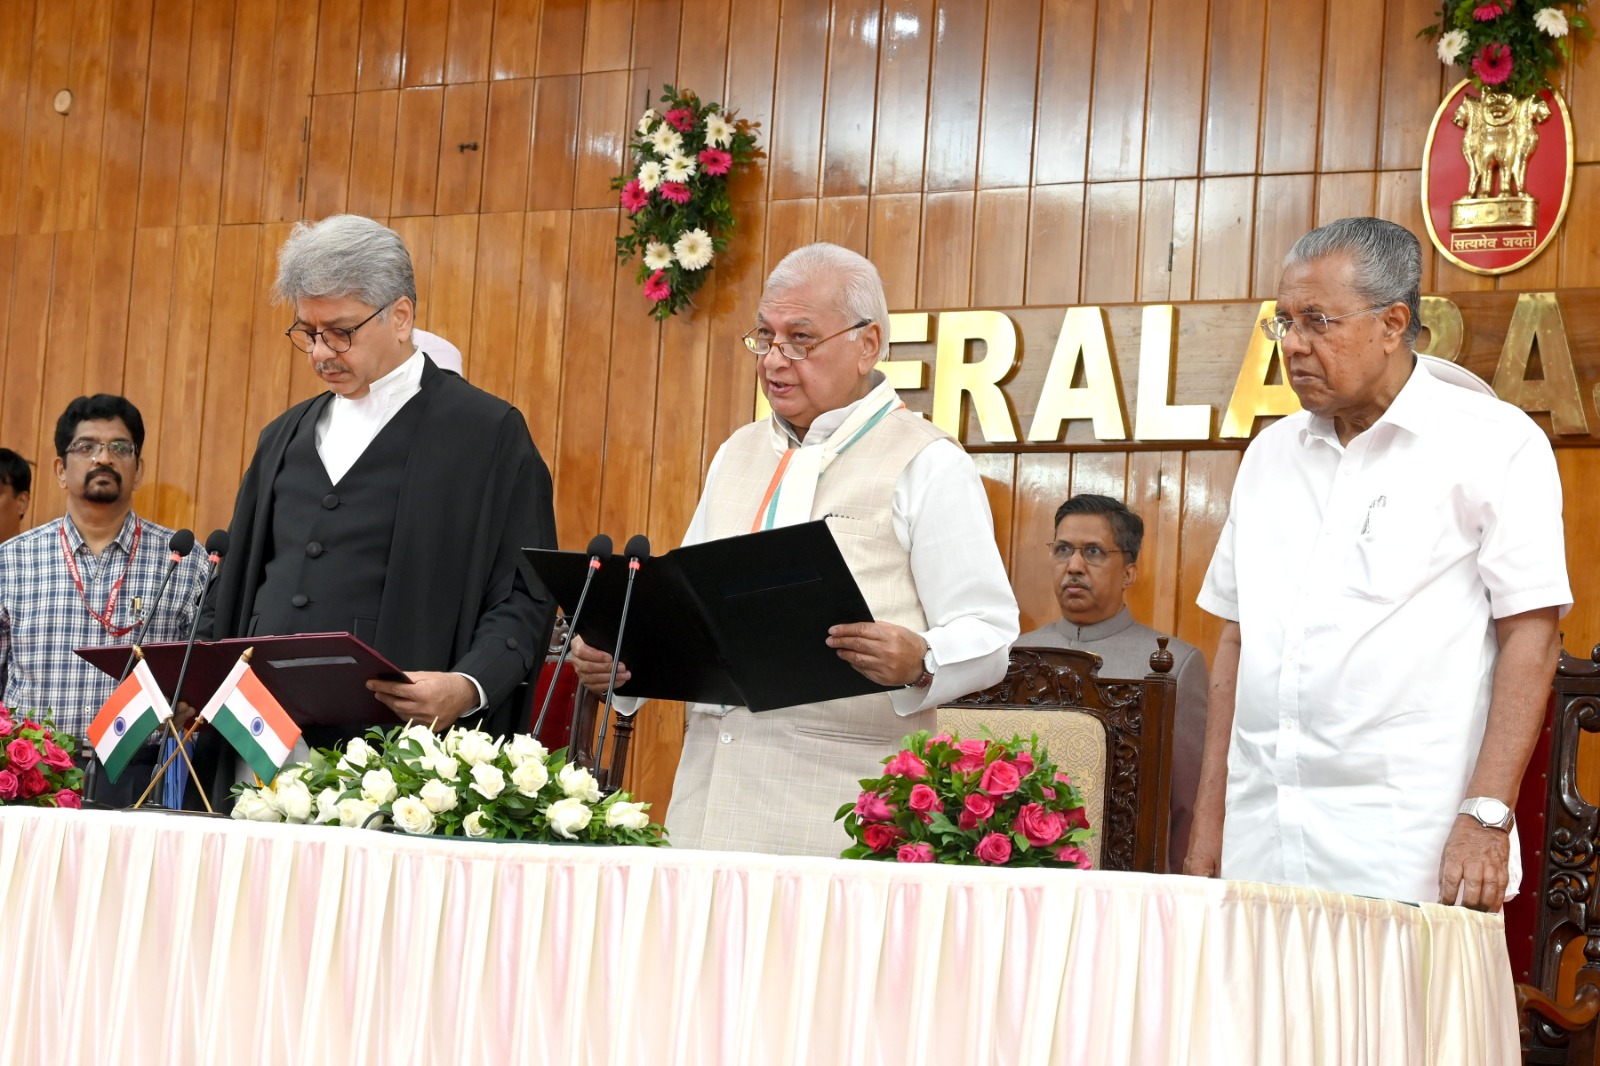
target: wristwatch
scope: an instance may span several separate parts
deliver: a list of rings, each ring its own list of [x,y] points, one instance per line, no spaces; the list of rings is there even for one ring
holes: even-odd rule
[[[1485,828],[1508,830],[1514,825],[1514,815],[1510,808],[1500,799],[1492,797],[1474,797],[1464,800],[1457,814],[1469,815]]]
[[[933,674],[927,667],[927,660],[931,652],[931,646],[924,637],[924,645],[923,668],[921,674],[915,681],[907,683],[904,687],[910,689],[926,689],[932,684]]]

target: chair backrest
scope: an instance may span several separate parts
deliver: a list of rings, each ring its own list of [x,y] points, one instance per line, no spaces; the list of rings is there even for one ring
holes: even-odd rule
[[[1164,873],[1167,867],[1172,719],[1177,682],[1170,672],[1174,661],[1163,637],[1151,659],[1152,673],[1142,679],[1108,679],[1097,676],[1102,660],[1094,653],[1056,648],[1012,648],[1006,677],[997,685],[954,701],[939,712],[940,725],[967,738],[986,725],[1000,739],[1037,732],[1054,759],[1082,790],[1097,849],[1089,853],[1099,869]]]

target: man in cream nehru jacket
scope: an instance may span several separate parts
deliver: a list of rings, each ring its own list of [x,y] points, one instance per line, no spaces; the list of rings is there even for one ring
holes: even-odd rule
[[[746,707],[691,705],[666,824],[674,846],[836,856],[850,842],[833,818],[838,807],[858,796],[860,778],[877,776],[905,734],[934,727],[934,707],[1001,680],[1018,626],[1018,609],[996,547],[989,508],[975,465],[953,439],[906,408],[875,366],[887,351],[888,311],[878,271],[866,258],[837,246],[820,242],[792,252],[770,273],[753,327],[745,336],[773,415],[737,430],[717,452],[684,544],[824,518],[871,609],[875,622],[834,626],[827,643],[862,674],[894,691],[752,714]],[[575,640],[574,662],[581,680],[594,691],[604,691],[612,658]]]

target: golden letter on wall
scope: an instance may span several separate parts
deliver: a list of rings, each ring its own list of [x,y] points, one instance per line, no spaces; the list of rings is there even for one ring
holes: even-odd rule
[[[1061,437],[1063,420],[1092,418],[1095,437],[1100,440],[1126,440],[1117,380],[1112,367],[1103,316],[1100,307],[1074,307],[1067,310],[1028,433],[1028,441],[1054,442]],[[1077,388],[1071,387],[1082,355],[1085,386]]]
[[[1464,332],[1464,323],[1458,306],[1448,298],[1435,296],[1422,296],[1420,302],[1420,320],[1429,333],[1429,345],[1425,348],[1416,348],[1419,352],[1452,362],[1459,360]]]
[[[918,359],[898,360],[886,359],[879,362],[875,367],[884,373],[890,386],[898,390],[915,390],[924,388],[927,363]],[[889,341],[891,345],[900,343],[909,344],[927,342],[929,316],[927,312],[890,313]],[[769,418],[771,411],[757,379],[756,385],[755,408],[754,419],[759,420]]]
[[[998,311],[948,311],[940,314],[937,328],[933,413],[933,424],[961,440],[962,394],[970,394],[985,441],[991,443],[1016,442],[1016,429],[1010,407],[997,383],[1008,374],[1016,361],[1017,329],[1010,317]],[[978,363],[965,360],[968,341],[982,340],[988,352]]]
[[[1587,434],[1589,430],[1577,383],[1575,370],[1560,308],[1554,292],[1520,294],[1515,306],[1492,384],[1500,398],[1528,412],[1549,412],[1553,434]],[[1536,337],[1544,378],[1532,381],[1526,378],[1531,352]]]
[[[1250,437],[1256,417],[1286,415],[1302,410],[1298,398],[1287,384],[1273,385],[1266,384],[1274,359],[1278,354],[1278,345],[1269,339],[1257,328],[1250,331],[1251,340],[1244,357],[1236,384],[1223,420],[1220,436],[1224,438],[1245,438]],[[1264,301],[1260,307],[1257,318],[1269,317],[1276,312],[1276,301]]]
[[[1209,404],[1170,406],[1172,368],[1175,357],[1173,346],[1174,308],[1169,304],[1148,306],[1143,309],[1135,426],[1135,435],[1140,440],[1204,440],[1210,438],[1213,409]]]

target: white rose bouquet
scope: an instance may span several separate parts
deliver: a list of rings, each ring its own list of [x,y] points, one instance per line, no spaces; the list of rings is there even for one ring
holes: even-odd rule
[[[667,844],[664,828],[648,819],[649,804],[635,802],[626,792],[603,795],[594,776],[584,767],[567,762],[565,749],[549,753],[533,736],[517,735],[508,740],[460,726],[440,736],[420,726],[409,726],[350,740],[343,750],[318,748],[305,763],[287,766],[265,787],[235,786],[234,819],[398,829],[404,833],[536,841],[655,846]]]

